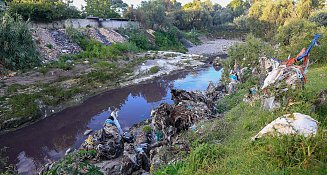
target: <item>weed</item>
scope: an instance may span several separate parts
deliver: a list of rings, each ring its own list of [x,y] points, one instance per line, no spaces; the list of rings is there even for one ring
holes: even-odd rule
[[[149,71],[150,74],[154,74],[159,72],[160,71],[160,67],[158,66],[154,66],[150,68]]]
[[[27,86],[19,84],[15,84],[8,86],[6,90],[6,95],[8,95],[8,96],[13,94],[17,92],[18,92],[19,89],[23,89],[27,87]]]
[[[147,125],[143,127],[142,130],[144,133],[151,133],[152,129],[151,126]]]

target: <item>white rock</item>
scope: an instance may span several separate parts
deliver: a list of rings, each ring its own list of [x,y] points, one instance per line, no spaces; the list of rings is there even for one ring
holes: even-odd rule
[[[252,140],[263,137],[269,135],[275,136],[286,135],[302,135],[306,137],[308,136],[315,135],[318,129],[318,122],[312,118],[310,116],[299,113],[295,113],[291,114],[287,114],[281,117],[280,117],[273,121],[262,129],[256,136],[252,137]]]

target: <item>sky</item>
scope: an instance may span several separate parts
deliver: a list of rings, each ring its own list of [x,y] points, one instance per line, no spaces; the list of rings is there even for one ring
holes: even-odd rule
[[[85,1],[83,0],[73,0],[73,4],[78,8],[80,9],[82,4],[84,7],[85,5]],[[232,0],[210,0],[214,3],[217,3],[223,6],[225,6]],[[133,4],[135,6],[139,5],[142,0],[122,0],[125,2],[129,5]],[[183,4],[194,1],[192,0],[177,0],[177,1],[182,3]]]

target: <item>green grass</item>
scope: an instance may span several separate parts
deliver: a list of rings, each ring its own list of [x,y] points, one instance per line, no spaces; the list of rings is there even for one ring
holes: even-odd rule
[[[189,141],[192,146],[192,151],[186,158],[163,168],[155,173],[159,175],[164,174],[267,174],[327,174],[327,135],[326,131],[327,126],[325,121],[327,116],[327,112],[316,112],[312,110],[313,103],[321,90],[327,89],[327,76],[323,76],[327,70],[327,65],[318,65],[309,68],[308,81],[303,91],[295,93],[291,98],[297,103],[286,108],[281,108],[272,112],[261,109],[259,102],[251,106],[240,101],[244,92],[240,91],[222,100],[228,106],[223,111],[229,110],[226,114],[224,118],[214,120],[199,124],[199,133],[189,132],[184,133],[182,137]],[[273,137],[262,138],[254,142],[250,139],[255,135],[266,125],[281,115],[292,112],[300,112],[311,116],[320,122],[318,134],[314,137],[293,136]]]
[[[91,164],[89,160],[90,160],[96,156],[96,151],[94,150],[90,150],[88,151],[84,150],[80,150],[75,152],[74,152],[65,157],[61,160],[55,163],[49,171],[44,174],[48,175],[67,174],[84,174],[97,175],[101,175],[104,173],[100,172],[99,168]]]
[[[154,66],[150,68],[149,71],[150,74],[154,74],[159,72],[160,71],[160,67],[158,66]]]

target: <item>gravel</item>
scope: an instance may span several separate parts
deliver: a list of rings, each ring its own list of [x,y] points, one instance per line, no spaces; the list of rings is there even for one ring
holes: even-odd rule
[[[228,48],[237,43],[240,43],[241,41],[234,40],[219,39],[212,41],[207,41],[200,45],[189,48],[188,54],[197,54],[207,56],[214,56],[223,54],[227,54],[228,50]]]

